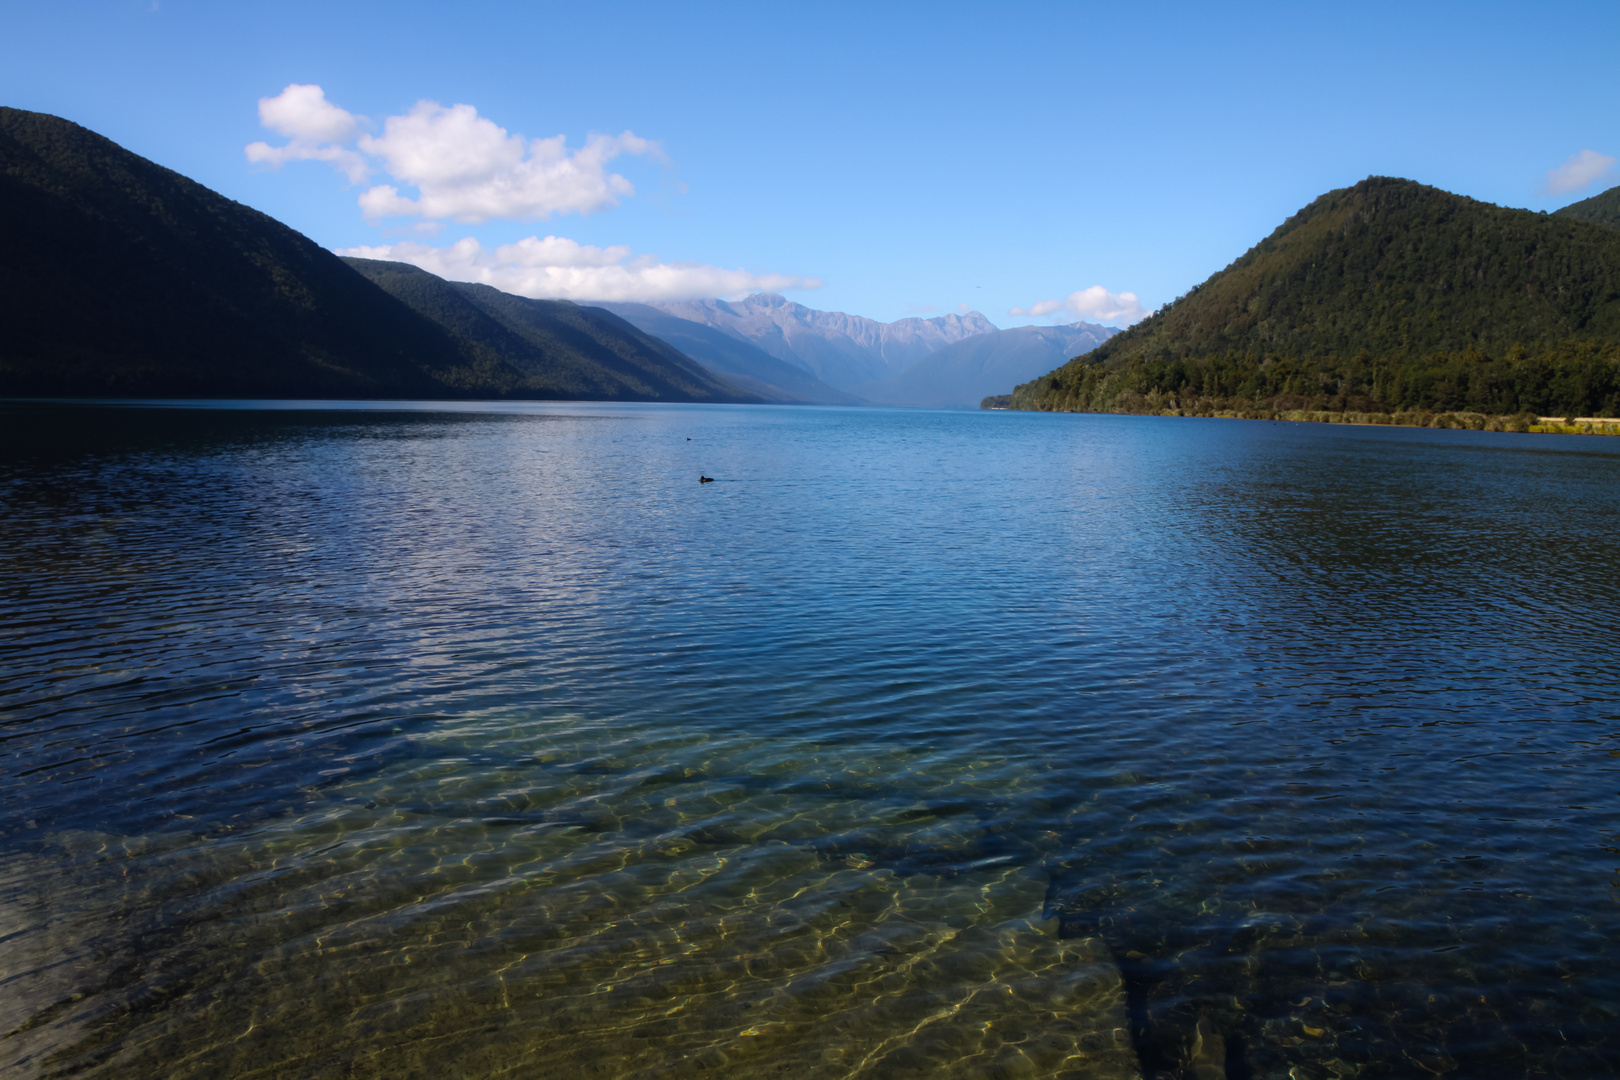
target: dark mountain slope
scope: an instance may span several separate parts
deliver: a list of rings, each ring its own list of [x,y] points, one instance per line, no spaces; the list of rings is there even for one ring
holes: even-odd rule
[[[1254,404],[1287,398],[1271,407],[1376,410],[1423,408],[1491,412],[1620,410],[1620,233],[1584,221],[1505,209],[1402,180],[1373,178],[1317,199],[1226,269],[1089,355],[1016,390],[1015,407],[1112,411],[1185,410],[1243,401]]]
[[[58,117],[0,108],[0,396],[460,397],[603,398],[626,400],[739,400],[747,397],[672,348],[611,315],[560,302],[531,301],[476,286],[455,286],[407,267],[418,287],[407,305],[296,231]]]
[[[1562,208],[1554,212],[1554,216],[1567,217],[1591,222],[1620,230],[1620,186],[1616,186],[1600,194]]]
[[[604,400],[749,401],[757,399],[717,377],[673,347],[644,333],[612,313],[559,300],[535,300],[505,293],[484,285],[450,282],[406,263],[348,258],[345,263],[416,313],[456,336],[473,359],[468,368],[483,385],[495,385],[503,395]]]
[[[47,115],[0,107],[0,345],[0,393],[12,395],[444,396],[448,389],[429,373],[453,371],[465,362],[456,341],[356,275],[336,257],[288,227],[138,156],[75,124]]]
[[[612,312],[559,300],[536,300],[509,294],[481,284],[457,284],[464,294],[549,356],[571,353],[579,357],[582,369],[587,360],[593,361],[594,369],[618,380],[627,388],[621,396],[671,400],[757,402],[759,398],[743,392],[673,346],[643,332]],[[531,375],[550,370],[533,367]],[[561,378],[561,370],[547,377]]]
[[[800,367],[777,358],[755,345],[717,328],[666,313],[650,305],[637,303],[603,302],[592,305],[613,312],[643,331],[672,345],[736,385],[769,401],[782,403],[859,404],[861,399],[827,385]]]

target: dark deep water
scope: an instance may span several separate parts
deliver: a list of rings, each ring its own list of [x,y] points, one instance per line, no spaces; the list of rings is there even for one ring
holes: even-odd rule
[[[1620,440],[1125,417],[792,408],[600,406],[146,408],[7,404],[0,415],[0,1075],[155,1077],[727,1076],[1596,1077],[1620,1074],[1620,644]]]

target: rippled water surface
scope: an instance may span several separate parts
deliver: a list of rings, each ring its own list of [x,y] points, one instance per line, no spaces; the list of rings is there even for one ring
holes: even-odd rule
[[[1125,417],[691,406],[100,407],[10,403],[0,419],[0,1075],[143,1077],[1599,1077],[1620,1073],[1620,646],[1620,440]]]

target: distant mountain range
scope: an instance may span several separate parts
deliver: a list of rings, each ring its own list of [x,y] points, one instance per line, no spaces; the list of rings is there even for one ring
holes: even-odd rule
[[[339,258],[288,227],[61,118],[0,107],[0,390],[3,396],[492,398],[935,405],[961,406],[1093,347],[1114,331],[1085,325],[1000,331],[979,313],[882,322],[843,313],[818,311],[768,293],[741,300],[589,305],[514,296],[483,285],[450,282],[408,264]]]
[[[985,397],[1005,393],[1009,386],[1032,379],[1073,358],[1088,353],[1119,332],[1117,328],[1081,322],[1063,326],[1031,326],[990,332],[965,338],[931,353],[896,377],[857,388],[862,397],[875,404],[938,408],[977,408]]]
[[[1417,409],[1551,415],[1620,416],[1620,231],[1579,218],[1600,213],[1612,191],[1561,217],[1498,207],[1405,180],[1371,178],[1318,198],[1231,265],[1087,356],[1017,388],[1011,402],[1018,408],[1177,413],[1252,407],[1378,411]]]
[[[770,401],[840,404],[865,403],[913,407],[976,408],[984,397],[1030,379],[1096,347],[1119,330],[1094,324],[998,330],[977,312],[931,319],[907,318],[890,324],[837,312],[817,311],[772,294],[757,294],[740,301],[701,301],[658,304],[600,303],[640,329],[675,345],[737,386]],[[809,373],[816,366],[831,379],[824,381]],[[853,381],[875,372],[882,378]]]
[[[646,303],[602,302],[594,305],[618,315],[645,333],[669,343],[700,362],[732,384],[768,402],[808,404],[862,404],[862,399],[823,383],[803,367],[774,357],[753,343],[706,324],[671,315]]]
[[[759,293],[738,301],[708,300],[665,302],[650,305],[667,314],[710,327],[753,345],[779,360],[798,366],[822,382],[846,393],[859,393],[857,387],[895,377],[934,351],[961,340],[998,329],[978,312],[925,319],[908,317],[889,324],[850,314],[814,310],[772,293]]]
[[[54,116],[0,107],[0,348],[0,396],[491,397],[714,401],[759,400],[609,313],[451,285],[413,268],[368,267],[365,274],[281,223],[127,151],[97,134]]]

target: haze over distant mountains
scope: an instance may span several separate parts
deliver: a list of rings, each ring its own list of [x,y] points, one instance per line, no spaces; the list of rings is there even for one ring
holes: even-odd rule
[[[889,324],[850,314],[814,310],[773,293],[759,293],[740,301],[708,300],[661,302],[650,306],[674,316],[714,328],[755,345],[772,356],[798,366],[836,389],[859,394],[858,386],[892,378],[940,348],[969,337],[995,331],[996,327],[978,312],[929,318],[905,318]]]
[[[619,316],[643,332],[663,340],[702,363],[734,385],[769,402],[805,404],[860,404],[862,399],[823,383],[802,366],[774,357],[751,342],[703,323],[677,317],[645,303],[604,302],[594,305]]]
[[[977,408],[985,397],[1005,393],[1007,388],[1032,379],[1073,358],[1090,352],[1120,331],[1113,327],[1081,322],[1063,326],[1029,326],[996,331],[965,338],[932,353],[894,378],[859,387],[862,397],[875,404],[933,408]]]
[[[611,303],[598,305],[620,315],[640,329],[675,345],[737,386],[771,401],[841,404],[857,403],[936,408],[974,408],[986,397],[1033,378],[1104,342],[1119,330],[1090,323],[998,330],[978,313],[884,323],[843,313],[814,310],[771,294],[757,294],[740,301],[702,301],[660,305]],[[822,371],[845,380],[876,372],[892,372],[881,378],[847,382],[836,388],[810,374],[812,362],[804,357],[822,358]]]

